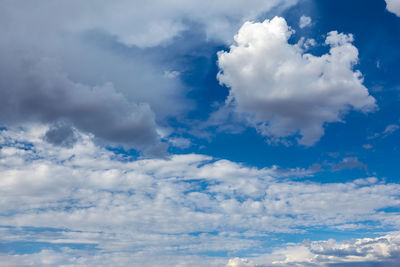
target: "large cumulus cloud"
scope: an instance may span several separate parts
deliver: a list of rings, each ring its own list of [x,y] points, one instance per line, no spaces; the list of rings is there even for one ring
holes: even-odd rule
[[[247,120],[249,124],[257,128],[263,135],[278,139],[298,134],[301,134],[300,144],[311,145],[318,141],[324,133],[324,123],[342,121],[343,115],[352,109],[364,112],[370,112],[376,108],[375,99],[369,95],[367,88],[363,84],[362,74],[353,68],[358,61],[358,49],[351,44],[354,36],[335,32],[328,33],[325,43],[330,47],[329,53],[317,56],[305,52],[301,44],[290,44],[288,41],[293,32],[284,19],[279,17],[273,19],[258,23],[246,22],[235,37],[236,44],[232,45],[227,52],[222,51],[218,53],[218,63],[220,70],[218,77],[219,81],[230,88],[230,94],[227,102],[233,105],[236,112],[243,115]],[[313,41],[305,41],[309,46]]]

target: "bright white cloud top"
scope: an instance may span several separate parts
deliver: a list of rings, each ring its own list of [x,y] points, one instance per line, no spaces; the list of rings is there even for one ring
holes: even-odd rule
[[[400,232],[394,232],[387,235],[376,238],[367,238],[351,240],[339,243],[332,239],[327,241],[302,242],[304,243],[293,245],[283,250],[275,251],[275,253],[284,256],[284,260],[275,262],[276,264],[284,266],[327,266],[329,264],[335,264],[345,266],[357,266],[357,264],[361,264],[361,266],[371,266],[376,265],[390,257],[396,261],[400,260]],[[396,263],[388,263],[384,266],[394,267]]]
[[[349,110],[353,109],[367,113],[372,111],[376,108],[375,99],[369,95],[367,88],[363,84],[362,74],[354,68],[358,61],[358,49],[352,45],[353,36],[333,31],[328,34],[325,42],[330,48],[329,53],[319,56],[315,56],[305,52],[301,45],[288,43],[293,31],[281,17],[259,23],[246,22],[235,37],[235,44],[230,47],[230,51],[226,52],[222,51],[218,53],[218,63],[220,70],[218,77],[219,81],[230,88],[230,94],[227,103],[232,103],[237,113],[241,114],[263,135],[276,139],[300,134],[299,143],[305,145],[313,145],[324,135],[324,124],[334,122],[340,122]]]

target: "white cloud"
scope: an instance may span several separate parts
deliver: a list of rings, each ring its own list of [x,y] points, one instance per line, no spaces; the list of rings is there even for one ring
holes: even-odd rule
[[[386,126],[384,130],[382,132],[378,132],[371,136],[368,136],[367,139],[384,138],[385,138],[393,134],[399,130],[400,128],[400,126],[396,123],[392,124],[390,124]]]
[[[288,176],[303,176],[310,173],[300,170],[282,174],[277,167],[259,169],[245,166],[226,160],[217,160],[207,156],[193,154],[175,155],[168,159],[134,159],[117,155],[94,144],[91,136],[77,131],[75,146],[55,146],[42,141],[49,127],[36,125],[0,131],[0,214],[0,225],[14,226],[18,228],[1,228],[1,242],[23,241],[59,244],[67,250],[60,252],[44,250],[30,255],[1,256],[1,262],[15,262],[16,266],[29,262],[49,262],[54,265],[69,264],[93,266],[110,266],[115,261],[140,263],[140,266],[213,266],[222,266],[229,261],[223,257],[206,258],[207,253],[229,252],[232,257],[238,252],[259,248],[265,244],[264,234],[299,232],[309,228],[320,227],[327,229],[368,228],[371,221],[383,227],[399,227],[399,214],[381,211],[387,207],[395,207],[399,205],[400,184],[385,184],[375,178],[358,179],[350,182],[325,184],[290,180]],[[96,246],[96,252],[68,248],[68,244],[90,244]],[[53,228],[59,230],[24,230],[23,225],[42,229]]]
[[[180,74],[180,72],[178,71],[165,71],[164,74],[164,76],[170,79],[173,79],[179,76]]]
[[[247,259],[243,258],[232,258],[234,259],[230,259],[227,264],[226,267],[255,267],[255,264]]]
[[[284,257],[284,260],[273,262],[277,265],[290,266],[327,266],[330,264],[343,264],[340,266],[353,266],[350,264],[363,263],[367,263],[361,266],[395,266],[396,262],[400,259],[400,232],[394,232],[387,235],[375,238],[364,238],[345,241],[339,243],[332,239],[325,241],[303,242],[303,244],[297,244],[282,250],[273,252],[277,255],[280,254]],[[347,263],[350,265],[343,265]]]
[[[400,127],[399,125],[395,124],[390,124],[392,125],[388,125],[385,129],[383,133],[385,135],[390,135],[397,131]]]
[[[168,141],[172,146],[184,149],[187,148],[189,148],[192,144],[190,140],[190,139],[179,137],[172,137],[168,139]]]
[[[324,133],[324,124],[331,122],[340,122],[349,110],[353,109],[367,113],[373,111],[376,107],[375,100],[364,86],[361,73],[353,68],[358,61],[358,49],[351,44],[354,36],[335,32],[328,33],[325,43],[331,47],[328,53],[318,57],[304,52],[299,45],[291,45],[288,41],[293,32],[283,18],[276,17],[271,20],[266,20],[262,23],[246,22],[235,37],[236,44],[230,47],[230,52],[218,52],[218,63],[220,70],[218,77],[219,81],[230,88],[230,95],[226,102],[233,105],[236,112],[240,114],[262,134],[275,140],[299,134],[301,138],[298,142],[304,145],[312,145],[319,140]]]
[[[300,28],[304,28],[310,26],[312,21],[312,19],[310,17],[302,15],[300,18],[299,22],[299,26]]]
[[[387,8],[387,10],[397,15],[398,16],[400,16],[400,1],[398,0],[386,0]]]

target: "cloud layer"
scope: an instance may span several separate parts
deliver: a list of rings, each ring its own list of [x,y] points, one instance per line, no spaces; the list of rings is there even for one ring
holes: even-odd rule
[[[223,257],[213,259],[201,256],[215,253],[234,253],[262,247],[264,234],[303,232],[307,228],[322,227],[329,229],[365,229],[372,222],[383,227],[399,227],[398,213],[382,211],[399,205],[400,185],[384,183],[375,178],[360,179],[345,183],[324,184],[291,180],[288,176],[300,177],[311,173],[300,169],[281,172],[276,167],[260,169],[248,167],[226,160],[216,160],[207,156],[194,154],[173,156],[169,159],[150,159],[133,161],[96,146],[88,135],[75,131],[76,144],[72,147],[51,145],[42,141],[48,131],[47,127],[37,125],[1,131],[0,170],[0,192],[1,212],[0,225],[7,226],[12,225],[19,228],[3,228],[3,242],[33,242],[38,244],[57,244],[63,248],[63,253],[42,249],[36,254],[28,255],[18,252],[13,256],[6,257],[9,261],[48,257],[75,264],[95,265],[106,255],[110,255],[109,261],[134,261],[147,266],[170,266],[177,265],[188,266],[199,257],[203,257],[205,266],[218,266],[229,261]],[[80,244],[96,247],[96,257],[89,256],[94,252],[89,249],[75,249]],[[171,258],[171,262],[164,262],[163,257]],[[159,259],[150,255],[160,255]],[[55,229],[48,233],[49,228]]]
[[[271,20],[266,20],[262,23],[246,22],[235,37],[236,44],[231,46],[228,52],[222,51],[218,53],[218,63],[220,70],[218,77],[219,81],[230,88],[230,94],[227,103],[232,103],[236,112],[245,117],[249,124],[257,128],[260,133],[274,140],[300,134],[299,144],[312,145],[318,141],[324,133],[324,124],[331,122],[340,122],[345,114],[351,109],[368,112],[376,108],[375,100],[364,86],[361,73],[353,68],[358,61],[358,49],[351,44],[353,36],[335,32],[328,33],[325,44],[330,47],[329,53],[318,56],[306,53],[302,43],[290,44],[289,40],[293,32],[283,18],[277,17]]]

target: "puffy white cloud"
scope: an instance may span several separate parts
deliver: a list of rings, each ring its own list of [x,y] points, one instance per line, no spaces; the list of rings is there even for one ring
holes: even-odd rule
[[[299,26],[300,28],[304,28],[311,25],[312,19],[310,17],[302,15],[300,18],[299,22]]]
[[[288,266],[394,266],[400,258],[400,232],[394,232],[387,235],[374,238],[364,238],[345,241],[339,243],[332,239],[325,241],[304,242],[301,244],[293,245],[285,249],[273,252],[277,255],[280,254],[284,257],[284,260],[273,262],[277,265]],[[364,265],[355,265],[358,264],[364,263]]]
[[[398,0],[385,0],[387,5],[387,10],[397,15],[398,16],[400,16],[400,1]]]
[[[255,265],[255,264],[247,259],[243,258],[232,258],[234,259],[230,259],[227,264],[226,267],[254,267]]]
[[[236,44],[232,45],[229,51],[222,51],[218,53],[218,63],[220,70],[218,77],[219,81],[230,88],[230,94],[226,102],[233,106],[235,111],[240,114],[263,135],[268,136],[274,141],[283,138],[299,134],[302,138],[298,142],[304,145],[312,145],[319,140],[324,133],[324,124],[331,122],[340,122],[349,110],[353,109],[367,113],[373,111],[376,107],[375,100],[364,86],[362,76],[358,70],[353,69],[358,60],[358,49],[351,44],[354,36],[340,33],[333,31],[328,33],[325,44],[330,46],[329,53],[317,56],[307,53],[297,44],[290,44],[288,41],[293,32],[282,17],[276,18],[259,23],[246,22],[235,37]]]

